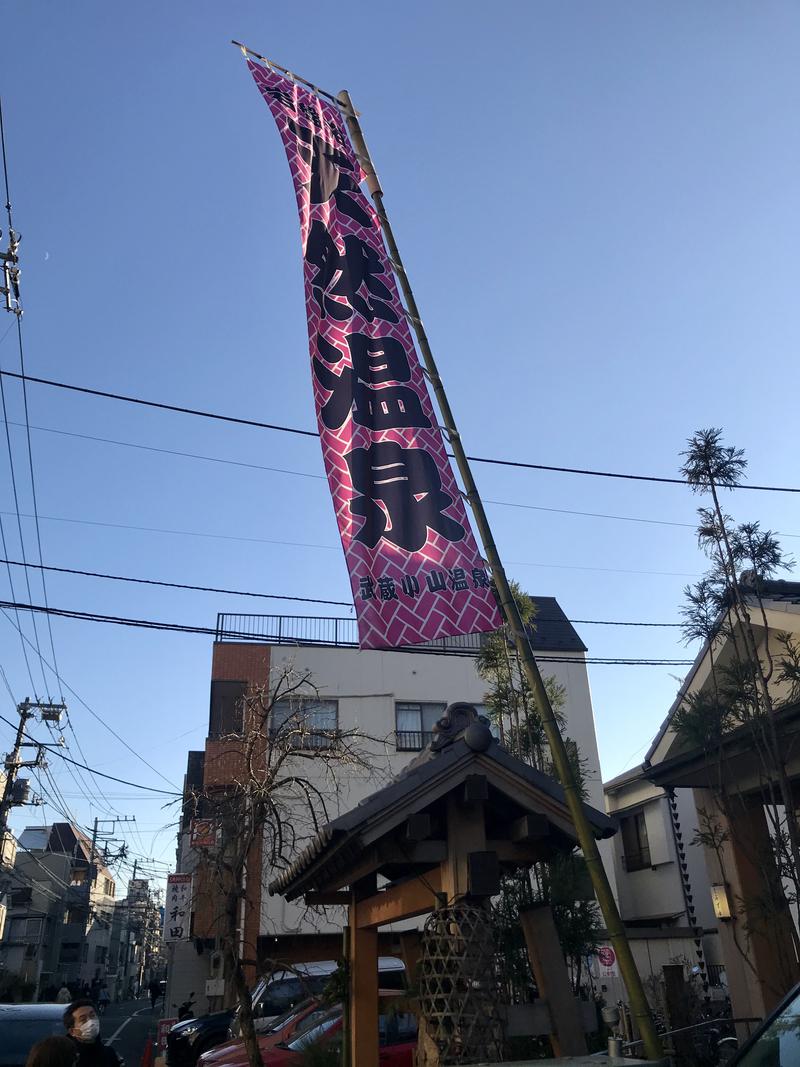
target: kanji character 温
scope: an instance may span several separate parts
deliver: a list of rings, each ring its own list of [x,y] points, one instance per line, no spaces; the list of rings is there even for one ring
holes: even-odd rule
[[[313,358],[312,365],[315,378],[331,394],[321,408],[322,422],[330,429],[339,429],[353,411],[354,422],[376,431],[405,427],[430,427],[431,422],[423,413],[419,395],[412,387],[401,385],[387,385],[379,389],[371,388],[376,384],[391,381],[409,381],[411,374],[408,358],[401,343],[393,338],[369,338],[362,334],[350,334],[347,338],[353,361],[353,368],[346,367],[337,375],[317,357]],[[317,350],[329,364],[342,360],[342,353],[318,333]]]
[[[455,591],[462,591],[468,589],[468,583],[466,578],[466,574],[463,568],[458,567],[449,570],[451,588]]]

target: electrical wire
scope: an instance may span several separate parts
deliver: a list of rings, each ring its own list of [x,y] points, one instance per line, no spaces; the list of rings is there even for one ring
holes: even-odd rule
[[[41,516],[42,520],[105,528],[118,529],[174,536],[182,536],[258,544],[267,544],[341,552],[341,544],[324,544],[260,538],[229,534],[222,534],[200,531],[149,527],[96,520],[79,519],[62,516]],[[597,567],[569,564],[548,563],[512,560],[506,560],[509,565],[549,569],[588,571],[593,572],[689,578],[693,579],[698,577],[696,573],[623,568]],[[0,515],[8,513],[0,511]]]
[[[25,376],[28,382],[146,407],[240,425],[309,437],[319,437],[318,432],[314,431],[238,417],[111,392],[34,376]],[[687,486],[686,480],[678,478],[540,464],[521,461],[475,456],[466,456],[470,462],[524,469],[529,469],[596,477]],[[789,487],[743,484],[730,488],[769,492],[800,493],[800,487]],[[0,371],[2,375],[19,378],[18,374],[8,371]]]
[[[254,635],[233,630],[221,631],[212,627],[108,615],[98,613],[25,604],[17,604],[19,610],[40,613],[49,612],[56,616],[76,620],[169,632],[204,635],[230,640],[254,640]],[[694,662],[690,659],[670,659],[614,657],[586,657],[582,662],[589,664],[619,665],[688,666]],[[536,653],[536,659],[541,662],[575,662],[569,657]],[[15,604],[0,600],[0,610],[13,609]],[[414,652],[415,648],[411,646],[396,651]],[[260,639],[265,643],[270,643],[270,638],[266,635]]]
[[[49,565],[43,568],[54,572],[122,582],[193,591],[217,593],[248,598],[260,598],[321,604],[353,608],[353,601],[341,601],[276,594],[173,582],[129,576],[116,575],[79,569]],[[667,628],[679,628],[681,623],[672,623],[579,619],[569,619],[572,624],[616,626]],[[39,564],[25,564],[20,561],[4,559],[0,562],[19,567],[40,568]],[[561,617],[552,617],[536,615],[537,622],[562,622]]]
[[[179,796],[181,792],[176,785],[149,762],[108,724],[105,719],[91,708],[88,704],[68,683],[64,682],[64,686],[72,695],[89,713],[97,721],[123,745],[127,750],[165,782],[173,787]],[[15,626],[14,621],[5,609],[0,604],[0,611],[12,627]],[[93,773],[101,774],[91,768],[87,768]],[[25,641],[30,642],[28,638],[23,635]],[[112,778],[108,775],[100,775],[104,777]]]

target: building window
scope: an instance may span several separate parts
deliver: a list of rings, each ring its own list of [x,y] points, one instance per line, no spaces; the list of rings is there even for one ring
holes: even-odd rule
[[[624,865],[627,872],[641,870],[651,866],[650,852],[644,812],[643,811],[621,818],[621,830]]]
[[[62,942],[60,949],[59,960],[59,964],[80,963],[81,951],[81,942]]]
[[[115,895],[115,887],[114,882],[110,879],[106,878],[104,881],[104,895],[112,897]]]
[[[333,744],[338,726],[338,701],[320,700],[309,698],[277,701],[272,708],[269,721],[269,732],[272,737],[279,737],[291,747],[305,750],[330,748]]]
[[[239,735],[243,734],[245,697],[249,683],[243,681],[211,681],[211,688],[209,727],[209,739],[217,739],[229,735]]]
[[[396,720],[396,746],[398,751],[419,751],[431,741],[433,726],[442,717],[447,704],[430,702],[418,703],[399,702],[395,704]]]

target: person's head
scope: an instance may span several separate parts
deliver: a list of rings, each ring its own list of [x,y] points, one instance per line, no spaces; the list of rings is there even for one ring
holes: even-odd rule
[[[68,1034],[76,1040],[89,1043],[94,1041],[99,1035],[100,1026],[94,1002],[87,998],[79,998],[68,1005],[64,1013],[63,1022]]]
[[[77,1051],[74,1044],[67,1037],[51,1036],[39,1041],[31,1048],[26,1063],[26,1067],[75,1067],[77,1060]]]

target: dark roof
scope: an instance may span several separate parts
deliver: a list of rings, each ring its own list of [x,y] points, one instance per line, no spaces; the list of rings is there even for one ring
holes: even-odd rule
[[[475,750],[462,734],[458,739],[438,750],[429,746],[386,786],[323,827],[290,867],[270,883],[268,892],[281,894],[292,900],[309,889],[319,888],[329,879],[361,857],[365,849],[404,821],[409,812],[408,802],[413,801],[417,811],[452,790],[470,773],[485,773],[491,786],[512,799],[523,810],[542,809],[569,849],[575,845],[576,835],[566,804],[564,790],[556,781],[513,756],[493,738],[485,751]],[[617,831],[617,822],[585,803],[585,808],[596,838],[612,837]],[[531,803],[531,793],[536,793],[538,803]]]
[[[586,652],[587,648],[554,597],[545,597],[535,596],[531,597],[537,605],[537,613],[534,619],[534,630],[532,636],[532,643],[535,651],[561,651]]]
[[[786,602],[800,605],[800,582],[781,580],[768,580],[761,582],[760,586],[762,598],[769,601],[778,602]],[[753,587],[743,576],[741,583],[748,591]]]

